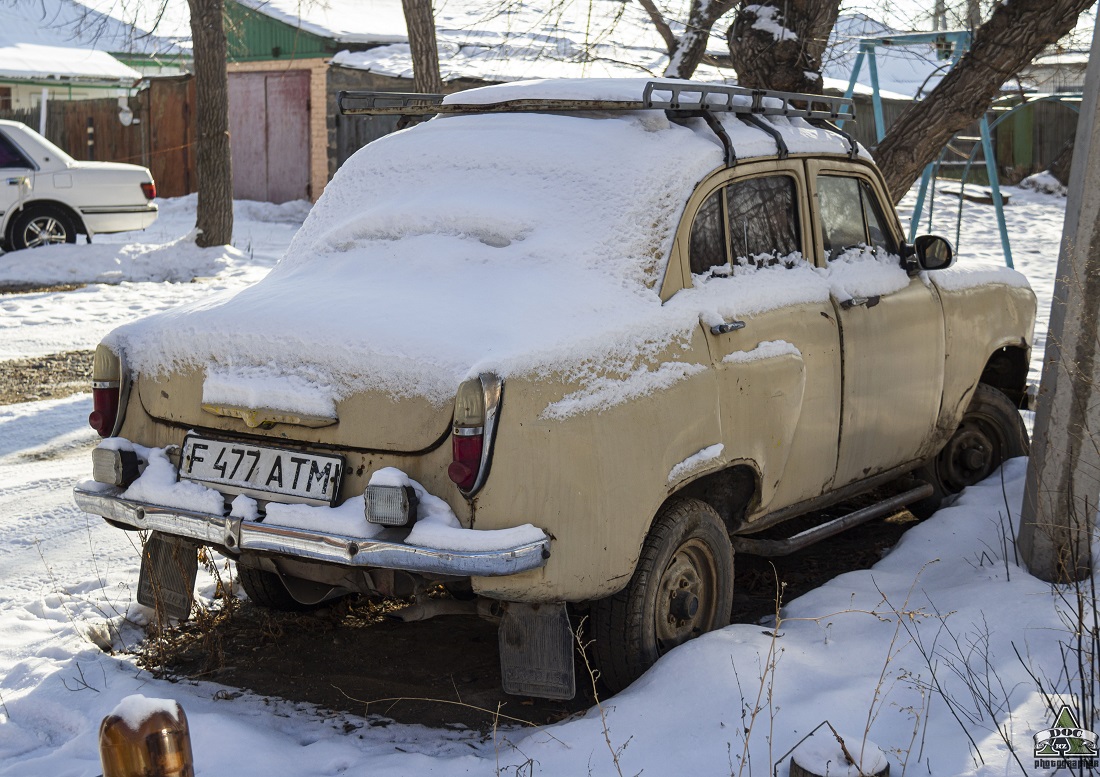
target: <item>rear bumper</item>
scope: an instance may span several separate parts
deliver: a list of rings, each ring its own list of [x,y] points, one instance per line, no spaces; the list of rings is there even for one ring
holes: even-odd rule
[[[429,574],[494,577],[515,574],[544,566],[550,555],[550,538],[510,548],[488,551],[456,551],[416,546],[393,540],[376,538],[366,539],[264,524],[259,522],[152,505],[120,498],[121,489],[110,487],[98,491],[77,486],[74,490],[75,501],[82,510],[135,529],[149,530],[221,547],[233,553],[255,552],[351,567],[389,568]]]
[[[152,225],[157,219],[159,208],[155,202],[140,206],[98,207],[80,208],[81,216],[87,230],[93,234],[104,234],[130,231],[143,230]]]

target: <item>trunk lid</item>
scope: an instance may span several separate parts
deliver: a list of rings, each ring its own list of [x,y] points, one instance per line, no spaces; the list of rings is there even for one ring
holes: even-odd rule
[[[346,448],[413,453],[433,447],[449,433],[454,404],[434,405],[422,396],[394,397],[382,391],[362,391],[345,398],[334,400],[304,392],[301,384],[292,378],[268,375],[261,380],[229,382],[215,370],[183,369],[154,377],[137,376],[135,386],[144,410],[155,419],[186,427],[272,438],[272,442],[289,440]]]

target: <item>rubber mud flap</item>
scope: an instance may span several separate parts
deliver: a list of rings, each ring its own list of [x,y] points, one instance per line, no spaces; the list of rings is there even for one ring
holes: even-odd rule
[[[189,618],[197,574],[197,545],[153,531],[144,544],[138,586],[137,599],[140,604],[154,608],[160,618],[173,618],[182,622]]]
[[[572,699],[575,694],[573,636],[565,603],[533,604],[508,602],[498,632],[499,649],[503,690],[508,694],[553,699]]]

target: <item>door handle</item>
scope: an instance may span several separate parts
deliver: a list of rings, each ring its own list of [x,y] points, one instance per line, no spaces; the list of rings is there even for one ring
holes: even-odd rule
[[[21,177],[16,177],[8,178],[6,182],[9,185],[22,185],[27,183],[28,179],[25,177],[19,176]]]
[[[710,330],[713,335],[718,335],[725,334],[745,328],[746,324],[744,321],[738,320],[732,320],[734,321],[725,322],[711,326]]]
[[[857,297],[851,298],[840,303],[840,307],[845,310],[858,306],[864,306],[869,309],[879,304],[882,296],[878,295],[869,297]]]

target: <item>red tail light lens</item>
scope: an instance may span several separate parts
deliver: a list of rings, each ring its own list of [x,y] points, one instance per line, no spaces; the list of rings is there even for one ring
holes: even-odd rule
[[[107,346],[100,343],[95,352],[92,371],[93,411],[89,416],[89,423],[101,437],[110,437],[119,419],[122,381],[124,369],[121,358]]]
[[[457,429],[452,438],[453,461],[448,468],[448,475],[451,480],[464,490],[470,489],[475,483],[481,463],[484,435],[480,433],[469,435],[460,435]]]
[[[147,200],[151,200],[155,199],[157,194],[155,182],[141,183],[142,191]]]
[[[469,499],[483,487],[489,472],[503,383],[500,378],[490,373],[484,373],[475,378],[467,380],[459,385],[456,395],[452,431],[452,445],[453,459],[448,468],[448,476],[462,491],[465,498]]]
[[[120,389],[117,382],[112,383],[106,382],[101,384],[93,382],[93,410],[89,417],[89,423],[101,437],[108,437],[114,429],[119,405]]]

